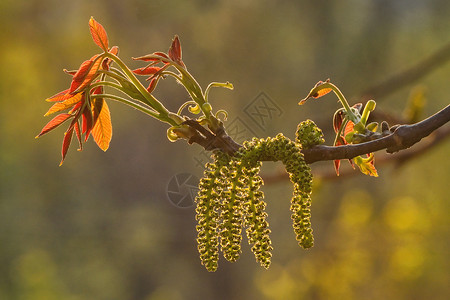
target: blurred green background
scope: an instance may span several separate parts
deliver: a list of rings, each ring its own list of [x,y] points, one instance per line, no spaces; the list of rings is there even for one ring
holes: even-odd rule
[[[317,180],[312,209],[315,247],[306,251],[297,246],[291,224],[289,206],[292,185],[285,181],[264,186],[274,249],[271,268],[265,271],[255,261],[244,237],[242,257],[234,265],[221,258],[217,273],[208,273],[200,263],[196,247],[194,208],[178,208],[169,201],[167,193],[169,180],[182,171],[201,178],[202,170],[193,159],[203,157],[200,147],[182,142],[171,143],[166,139],[165,125],[118,103],[110,103],[114,133],[110,148],[105,154],[90,140],[81,154],[73,145],[63,166],[58,168],[63,127],[39,139],[33,139],[50,119],[42,117],[49,107],[44,99],[68,87],[71,79],[60,70],[78,68],[81,62],[99,51],[89,35],[88,20],[92,15],[107,29],[111,45],[120,46],[120,56],[132,67],[142,66],[130,58],[157,51],[167,51],[174,34],[180,35],[186,65],[203,87],[212,81],[231,81],[235,91],[216,89],[210,93],[214,109],[227,109],[231,120],[237,118],[257,136],[275,136],[279,131],[292,138],[299,122],[311,117],[326,133],[327,143],[332,144],[331,118],[338,105],[332,95],[300,107],[296,104],[317,81],[330,77],[354,103],[365,89],[422,60],[450,42],[450,4],[448,0],[238,1],[104,0],[100,1],[36,0],[1,0],[0,8],[0,299],[146,299],[446,299],[449,294],[449,143],[445,142],[398,168],[391,165],[379,166],[379,179],[357,174],[332,180]],[[423,86],[427,102],[422,117],[430,115],[449,103],[450,63],[443,61],[440,67],[413,83],[377,100],[377,110],[401,116],[413,89]],[[267,121],[261,129],[244,111],[262,92],[282,110]],[[173,111],[188,98],[181,87],[169,79],[161,83],[156,94]],[[332,162],[312,164],[315,173],[333,172]],[[281,165],[266,163],[263,169],[265,177],[279,172]]]

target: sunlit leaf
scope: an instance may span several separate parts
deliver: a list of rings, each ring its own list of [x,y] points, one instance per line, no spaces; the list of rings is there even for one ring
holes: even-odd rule
[[[345,127],[343,132],[343,136],[347,136],[346,135],[354,130],[354,123],[352,121],[348,121]]]
[[[54,95],[46,99],[46,101],[51,102],[58,102],[66,100],[72,97],[74,95],[69,94],[69,89],[67,89]]]
[[[67,154],[69,147],[70,146],[73,134],[74,126],[70,126],[68,130],[65,133],[63,141],[62,150],[62,159],[60,163],[60,167],[62,165],[65,158]]]
[[[333,117],[333,126],[334,130],[336,133],[340,131],[339,130],[343,122],[344,118],[344,111],[340,110],[336,111]]]
[[[81,90],[88,85],[93,81],[97,75],[97,72],[101,64],[102,60],[97,55],[88,60],[82,63],[80,67],[76,73],[73,77],[70,89],[69,88],[69,93],[73,93],[73,92]]]
[[[339,176],[340,160],[334,160],[334,166],[336,173],[337,176]]]
[[[171,59],[175,61],[180,60],[181,58],[181,45],[178,36],[175,36],[169,49],[168,54]]]
[[[119,47],[118,46],[114,46],[109,50],[109,54],[110,53],[114,55],[118,55],[119,51]]]
[[[76,135],[79,145],[79,149],[76,150],[81,151],[83,147],[82,144],[82,140],[80,128],[78,122],[79,121],[75,122],[74,127]]]
[[[364,174],[376,177],[378,177],[377,171],[374,165],[374,156],[372,152],[367,159],[360,156],[355,157],[354,160],[355,164],[359,167],[360,171]]]
[[[93,39],[96,44],[106,52],[108,51],[108,39],[107,34],[104,28],[101,24],[96,21],[95,21],[93,17],[92,16],[89,22],[90,31]]]
[[[82,133],[86,134],[85,135],[85,139],[84,141],[86,142],[92,129],[93,125],[93,118],[92,113],[89,107],[87,106],[86,106],[83,111],[82,116]]]
[[[151,79],[149,86],[148,85],[147,90],[149,93],[153,92],[156,87],[157,83],[158,83],[159,77],[154,77],[156,78]]]
[[[133,70],[133,74],[134,73],[138,75],[152,75],[156,73],[162,69],[161,67],[151,67],[147,66],[147,67],[140,68]]]
[[[318,98],[323,96],[327,94],[332,91],[332,90],[329,78],[325,81],[318,81],[314,87],[304,99],[300,100],[299,105],[303,105],[308,99],[312,97],[314,98]]]
[[[346,143],[344,139],[340,136],[337,137],[337,138],[334,146],[338,146],[345,145]],[[334,160],[334,165],[337,176],[339,176],[340,160]]]
[[[315,93],[311,95],[311,97],[316,98],[322,97],[323,96],[327,94],[333,90],[330,88],[324,88],[319,90]]]
[[[152,61],[157,61],[168,62],[170,59],[168,55],[162,52],[155,52],[151,54],[150,54],[135,58],[134,57],[132,58],[133,60]]]
[[[64,110],[69,108],[73,106],[77,103],[81,101],[82,101],[83,97],[84,97],[84,93],[78,93],[74,95],[71,95],[71,97],[61,102],[56,103],[49,109],[45,115],[46,116],[56,112]]]
[[[67,113],[63,113],[56,116],[49,122],[47,123],[41,131],[36,137],[37,138],[43,135],[57,127],[63,123],[71,117],[72,115]]]
[[[91,133],[93,137],[99,148],[105,151],[109,148],[109,146],[112,136],[112,127],[110,113],[109,109],[106,102],[102,99],[95,99],[95,102],[101,102],[101,105],[94,103],[94,109],[93,107],[94,112],[95,122]],[[98,110],[100,106],[100,110]]]

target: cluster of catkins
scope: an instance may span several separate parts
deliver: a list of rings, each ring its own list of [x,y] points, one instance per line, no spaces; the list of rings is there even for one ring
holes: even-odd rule
[[[257,261],[265,268],[270,267],[272,246],[269,236],[270,230],[266,217],[264,195],[260,188],[263,184],[262,178],[258,174],[263,161],[281,161],[284,165],[294,186],[294,190],[290,208],[292,213],[293,226],[298,244],[304,248],[309,248],[313,246],[313,239],[310,218],[310,212],[312,185],[312,177],[310,167],[305,162],[301,149],[324,143],[323,135],[320,129],[312,121],[308,120],[298,124],[295,142],[281,134],[273,138],[260,139],[254,138],[250,141],[244,142],[243,146],[233,157],[217,150],[213,155],[214,162],[206,164],[204,175],[199,184],[199,192],[196,198],[196,213],[198,237],[198,245],[201,261],[208,271],[214,271],[218,268],[219,246],[226,260],[233,262],[239,258],[241,251],[242,229],[246,230],[248,241]]]

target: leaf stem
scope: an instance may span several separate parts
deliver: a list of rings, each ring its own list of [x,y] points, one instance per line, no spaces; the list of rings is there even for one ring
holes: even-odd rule
[[[117,101],[130,106],[138,110],[155,118],[160,120],[160,118],[159,113],[155,111],[145,107],[139,104],[119,96],[108,94],[94,94],[90,96],[91,100],[93,98],[105,98]]]
[[[154,117],[161,121],[166,122],[174,126],[179,125],[179,123],[174,119],[169,116],[174,114],[166,109],[161,102],[157,100],[154,96],[153,97],[136,77],[133,73],[119,57],[111,53],[107,53],[106,56],[114,61],[122,70],[128,78],[134,85],[143,96],[145,99],[147,104],[153,108],[153,109],[159,113]]]

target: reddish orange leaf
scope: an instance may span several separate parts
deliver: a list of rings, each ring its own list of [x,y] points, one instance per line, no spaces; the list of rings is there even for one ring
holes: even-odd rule
[[[345,145],[346,143],[344,139],[340,136],[338,137],[337,138],[334,146],[336,146]],[[337,176],[339,176],[340,160],[334,160],[334,165]]]
[[[47,112],[45,115],[46,116],[56,112],[64,110],[69,108],[81,101],[82,101],[83,97],[84,97],[84,93],[78,93],[74,95],[70,95],[71,97],[61,102],[58,102],[53,105]]]
[[[170,58],[174,61],[176,61],[181,60],[181,56],[182,54],[181,49],[181,45],[178,36],[175,36],[169,49],[168,54]]]
[[[154,67],[146,66],[148,67],[139,68],[132,71],[134,73],[138,75],[152,75],[156,73],[162,69],[161,67]]]
[[[72,116],[71,114],[63,113],[64,114],[60,114],[55,117],[49,122],[47,123],[41,131],[36,137],[37,138],[52,130],[57,127],[63,123]]]
[[[340,160],[334,160],[334,165],[337,177],[338,176],[339,176]]]
[[[76,135],[79,145],[79,149],[76,150],[81,151],[82,151],[82,142],[80,128],[78,122],[75,122],[74,126]]]
[[[343,136],[345,137],[346,135],[354,130],[354,123],[352,121],[348,121],[344,129]]]
[[[147,87],[147,91],[150,93],[152,93],[156,87],[157,83],[158,83],[159,77],[153,77],[155,78],[151,79],[149,86]]]
[[[82,116],[82,133],[86,134],[85,135],[85,139],[84,141],[86,142],[92,129],[93,125],[93,118],[92,113],[89,107],[87,106],[86,106],[83,111]]]
[[[109,51],[110,53],[114,55],[118,55],[119,51],[119,47],[117,46],[113,46]]]
[[[82,63],[77,71],[74,75],[72,80],[70,90],[69,88],[69,93],[71,93],[75,91],[82,83],[85,79],[91,68],[94,62],[95,61],[89,60],[87,60]]]
[[[109,146],[112,136],[112,127],[110,113],[109,109],[106,103],[103,99],[96,99],[93,107],[94,113],[94,118],[95,122],[91,133],[93,137],[99,148],[105,151],[109,148]],[[96,102],[101,102],[100,104]],[[100,110],[97,109],[100,107]]]
[[[82,63],[80,67],[76,73],[73,77],[70,89],[69,88],[69,93],[73,93],[82,89],[88,85],[93,81],[97,75],[98,70],[103,59],[97,59],[99,55],[96,55],[90,59]]]
[[[62,165],[68,151],[72,139],[74,127],[72,124],[67,131],[65,133],[63,141],[62,150],[62,159],[60,163],[60,167]]]
[[[46,101],[51,102],[57,102],[67,100],[67,99],[72,97],[74,95],[69,94],[69,89],[67,89],[54,95],[46,99]]]
[[[154,52],[154,53],[147,55],[135,58],[134,57],[132,58],[133,60],[152,61],[159,61],[166,62],[170,59],[168,55],[162,52]]]
[[[182,60],[182,54],[181,45],[178,36],[176,35],[173,40],[170,48],[169,49],[168,54],[171,59],[180,65],[184,68],[185,68],[185,66]]]
[[[96,21],[95,21],[93,17],[92,16],[89,22],[90,31],[93,39],[96,44],[106,52],[108,51],[108,39],[107,34],[104,28],[101,24]]]
[[[343,122],[344,116],[344,112],[341,110],[337,110],[339,111],[336,111],[333,117],[333,127],[335,132],[338,133],[341,126]]]
[[[325,89],[321,89],[312,95],[310,95],[314,98],[318,98],[323,96],[327,94],[333,90],[330,88],[323,88]]]

